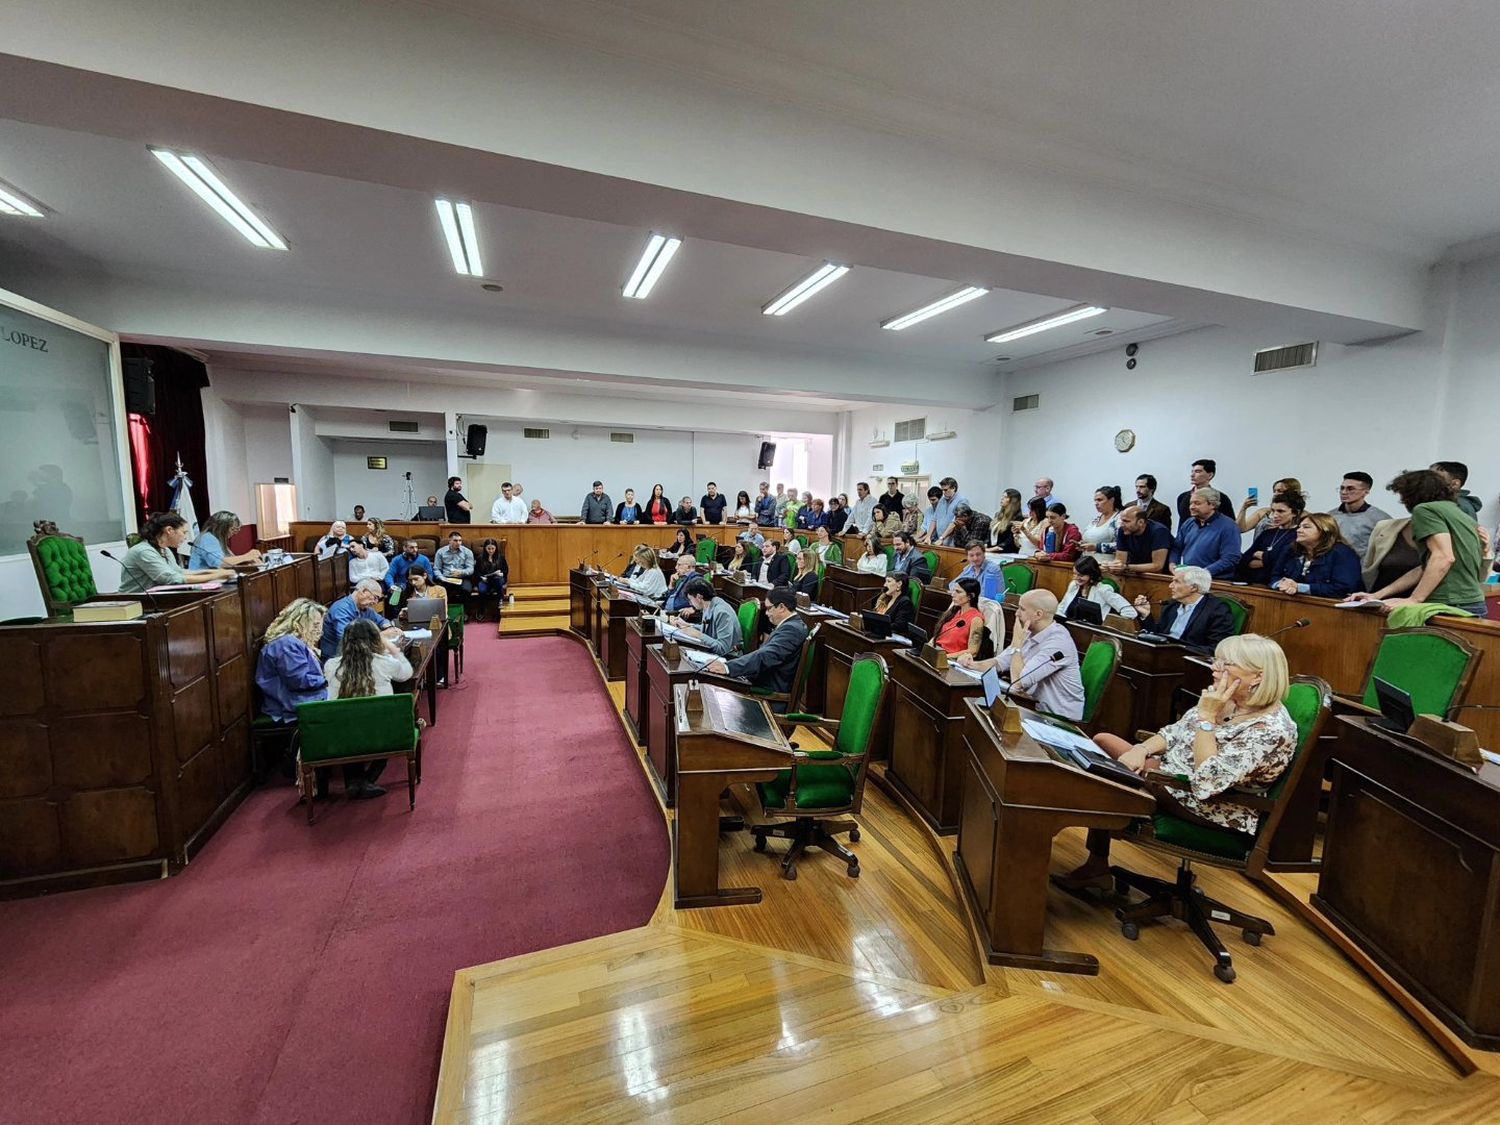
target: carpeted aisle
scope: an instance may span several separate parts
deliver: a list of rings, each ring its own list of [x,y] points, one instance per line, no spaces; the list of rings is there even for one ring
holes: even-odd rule
[[[470,632],[464,681],[442,693],[438,726],[428,732],[416,812],[407,813],[403,770],[389,769],[390,794],[379,801],[325,805],[310,829],[287,787],[253,793],[187,872],[171,880],[0,904],[0,1070],[5,1076],[0,1122],[45,1123],[412,1123],[429,1119],[452,973],[462,967],[633,927],[649,920],[668,870],[668,842],[661,815],[586,649],[564,638],[500,640],[478,630]]]

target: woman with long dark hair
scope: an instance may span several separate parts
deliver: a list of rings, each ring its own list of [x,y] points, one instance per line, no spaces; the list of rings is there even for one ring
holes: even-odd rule
[[[653,487],[651,496],[646,505],[643,516],[643,522],[659,526],[663,526],[670,522],[672,514],[672,506],[664,499],[664,486],[658,482]]]
[[[345,630],[336,656],[330,658],[324,669],[330,699],[361,697],[393,694],[393,683],[411,679],[412,666],[392,644],[385,640],[373,622],[360,619],[350,623]],[[383,759],[370,763],[357,763],[343,767],[346,793],[353,799],[367,799],[385,795],[386,790],[375,784],[387,761]]]
[[[474,576],[477,599],[478,620],[485,621],[489,602],[493,598],[498,619],[501,606],[505,599],[508,582],[508,562],[497,540],[493,538],[486,538],[482,541],[480,553],[476,559]]]
[[[978,656],[984,631],[983,617],[978,608],[981,591],[980,583],[972,578],[958,578],[951,586],[951,603],[938,620],[934,633],[934,643],[952,655],[966,652]]]
[[[141,539],[124,554],[121,560],[122,572],[119,593],[141,593],[159,585],[198,584],[223,580],[234,576],[234,570],[221,567],[183,570],[177,550],[186,542],[189,530],[186,520],[175,511],[151,515],[142,527]]]

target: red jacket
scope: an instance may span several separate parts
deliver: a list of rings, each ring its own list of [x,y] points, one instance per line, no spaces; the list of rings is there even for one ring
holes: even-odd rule
[[[1067,523],[1064,528],[1056,550],[1052,552],[1037,552],[1037,558],[1068,562],[1076,561],[1081,554],[1082,540],[1081,531],[1075,524]]]

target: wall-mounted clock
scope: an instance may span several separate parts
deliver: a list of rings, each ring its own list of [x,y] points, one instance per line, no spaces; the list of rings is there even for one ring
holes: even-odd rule
[[[1129,452],[1133,447],[1136,441],[1136,435],[1131,429],[1122,429],[1115,436],[1114,441],[1114,445],[1117,451],[1121,453]]]

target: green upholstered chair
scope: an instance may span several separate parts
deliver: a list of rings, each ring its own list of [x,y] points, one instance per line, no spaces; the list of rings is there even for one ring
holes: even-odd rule
[[[746,654],[757,648],[761,607],[760,602],[755,599],[747,599],[738,606],[737,615],[742,635],[742,649]]]
[[[322,767],[370,762],[397,756],[406,757],[410,808],[414,809],[416,788],[420,775],[420,728],[415,716],[415,696],[406,693],[304,703],[299,706],[295,740],[297,765],[305,795],[314,791],[314,770]],[[315,801],[306,801],[308,824],[314,823]]]
[[[795,541],[799,544],[799,548],[804,550],[809,546],[810,542],[809,536],[804,533],[799,533],[794,536]]]
[[[821,624],[810,627],[803,645],[790,689],[785,693],[775,692],[766,688],[748,687],[748,693],[764,700],[783,713],[800,713],[815,660],[816,647]],[[725,680],[725,686],[747,690],[744,684]]]
[[[929,571],[933,577],[937,577],[939,573],[939,557],[935,551],[929,549],[921,552],[928,563]]]
[[[713,538],[706,537],[699,540],[695,548],[695,559],[700,564],[710,564],[715,561],[718,544]]]
[[[448,608],[448,625],[446,641],[453,665],[453,682],[457,683],[461,678],[464,664],[464,646],[465,614],[463,606],[450,604]]]
[[[748,572],[752,578],[758,576],[763,557],[760,549],[754,545],[746,543],[745,556],[746,565],[750,568]]]
[[[853,662],[840,721],[810,717],[804,723],[832,743],[831,750],[802,751],[795,748],[794,766],[757,787],[765,814],[793,819],[751,828],[757,851],[764,851],[768,837],[790,840],[790,846],[781,859],[783,878],[796,879],[796,862],[807,848],[819,848],[844,860],[850,878],[861,874],[857,857],[837,841],[835,836],[847,832],[852,843],[859,841],[859,826],[850,817],[860,812],[867,770],[869,745],[887,691],[888,669],[882,656],[872,653],[859,656]]]
[[[1225,594],[1215,590],[1213,595],[1227,605],[1234,621],[1234,635],[1243,635],[1248,629],[1254,608],[1236,596]]]
[[[26,543],[34,566],[43,598],[49,616],[69,616],[74,605],[98,594],[86,548],[82,538],[57,532],[43,532],[32,536]]]
[[[921,604],[921,594],[923,589],[923,585],[917,578],[910,578],[908,581],[908,591],[909,597],[912,603],[914,617]]]
[[[895,561],[895,550],[893,546],[888,545],[880,548],[887,561],[887,572],[894,568]]]
[[[1080,672],[1085,698],[1081,724],[1090,729],[1123,657],[1120,642],[1112,638],[1101,638],[1091,641],[1080,664]]]
[[[1007,593],[1019,596],[1030,591],[1035,586],[1036,576],[1034,569],[1026,564],[1018,563],[1006,564],[1002,569],[1002,574],[1005,580]]]
[[[1378,677],[1412,696],[1414,713],[1446,717],[1462,697],[1477,667],[1479,654],[1476,649],[1455,633],[1440,628],[1419,627],[1389,631],[1383,636],[1371,662],[1359,702],[1369,709],[1379,710],[1374,681]]]
[[[1227,984],[1236,978],[1231,956],[1212,928],[1211,921],[1239,928],[1247,944],[1259,945],[1263,935],[1274,935],[1272,924],[1205,896],[1195,885],[1194,862],[1240,871],[1258,880],[1263,874],[1271,840],[1301,775],[1310,762],[1309,748],[1315,744],[1331,710],[1331,693],[1327,683],[1317,677],[1296,676],[1283,702],[1297,726],[1298,742],[1292,759],[1279,777],[1263,789],[1232,788],[1222,795],[1224,800],[1253,808],[1260,812],[1254,834],[1199,824],[1162,811],[1136,823],[1122,835],[1143,848],[1179,858],[1176,881],[1170,882],[1111,866],[1117,894],[1125,897],[1132,888],[1147,894],[1145,901],[1116,910],[1124,937],[1137,939],[1141,922],[1168,915],[1181,919],[1191,927],[1214,958],[1214,974]],[[1154,773],[1151,779],[1169,791],[1186,789],[1184,778]]]
[[[1099,580],[1100,584],[1105,585],[1116,593],[1120,593],[1120,586],[1117,580],[1108,576],[1101,576]]]

